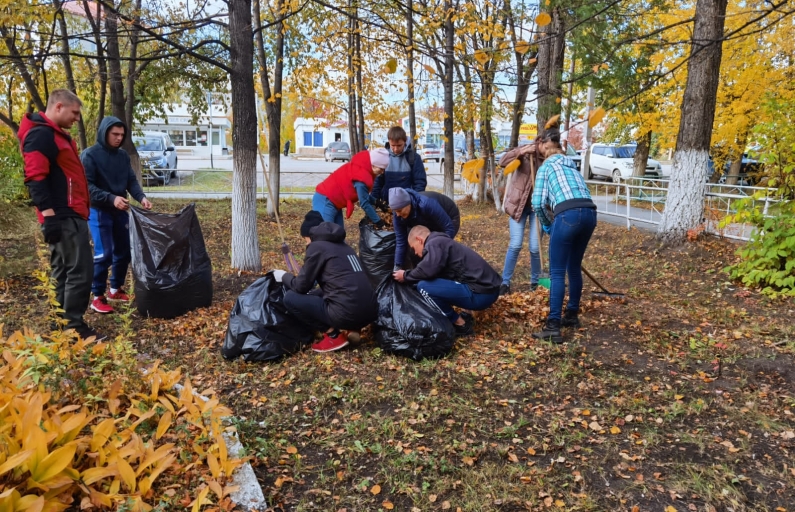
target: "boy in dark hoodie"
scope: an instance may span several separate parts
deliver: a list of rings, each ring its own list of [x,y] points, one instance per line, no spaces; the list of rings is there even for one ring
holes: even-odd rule
[[[103,119],[97,133],[97,142],[82,153],[81,158],[88,182],[91,202],[89,224],[94,244],[94,270],[91,290],[95,298],[89,307],[96,312],[105,314],[114,312],[107,300],[126,301],[130,300],[122,288],[125,281],[128,267],[131,259],[128,214],[129,206],[128,193],[146,209],[152,209],[152,203],[146,198],[131,166],[129,155],[121,147],[128,134],[127,126],[118,118],[110,116]],[[110,280],[111,284],[110,293],[105,295],[109,268],[112,268]]]
[[[312,349],[317,352],[328,352],[338,350],[351,343],[358,343],[360,339],[359,331],[377,318],[377,306],[373,289],[362,267],[358,257],[351,247],[344,243],[345,230],[334,222],[324,222],[319,212],[309,211],[299,231],[308,243],[303,267],[297,276],[282,270],[273,270],[276,282],[282,282],[287,290],[284,299],[284,305],[291,314],[313,328],[325,333],[322,340],[312,345]],[[312,291],[316,282],[320,289]]]

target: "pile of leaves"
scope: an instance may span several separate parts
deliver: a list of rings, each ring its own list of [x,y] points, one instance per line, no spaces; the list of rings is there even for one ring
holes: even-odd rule
[[[0,364],[0,510],[34,510],[57,511],[79,506],[81,510],[115,508],[124,505],[130,510],[149,511],[155,503],[162,508],[173,502],[199,509],[213,492],[219,505],[229,511],[233,506],[228,496],[233,489],[223,484],[242,461],[229,456],[222,434],[226,431],[221,421],[232,413],[215,398],[206,399],[201,396],[215,394],[211,389],[195,394],[189,379],[185,379],[178,392],[174,389],[182,378],[180,370],[164,371],[157,362],[147,368],[140,368],[127,337],[120,334],[113,342],[99,343],[92,339],[75,341],[71,331],[56,331],[43,337],[28,330],[16,331],[6,338],[0,323],[0,346],[4,347]],[[43,272],[39,277],[52,302],[52,288]]]

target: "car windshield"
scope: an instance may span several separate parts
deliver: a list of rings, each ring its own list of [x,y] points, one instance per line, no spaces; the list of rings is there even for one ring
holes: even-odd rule
[[[426,144],[425,147],[425,149],[438,149],[436,145],[434,144]]]
[[[162,151],[164,150],[161,139],[152,137],[153,138],[145,137],[134,137],[133,140],[135,146],[138,151]]]
[[[617,158],[633,158],[636,150],[636,146],[621,146],[615,148]]]

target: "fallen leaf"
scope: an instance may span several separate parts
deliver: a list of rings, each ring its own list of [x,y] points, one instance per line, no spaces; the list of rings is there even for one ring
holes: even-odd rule
[[[370,491],[373,495],[377,495],[381,492],[381,488],[380,485],[376,484],[370,490]]]
[[[598,422],[594,421],[588,424],[589,428],[595,431],[599,431],[603,429],[602,428]]]
[[[394,504],[391,502],[387,500],[382,503],[382,507],[388,510],[392,510],[394,508]]]
[[[451,508],[451,505],[449,501],[444,501],[441,506],[442,510],[447,510]]]
[[[620,428],[616,426],[612,426],[610,429],[610,433],[615,435],[621,433],[621,429]]]
[[[295,446],[291,446],[287,448],[286,451],[289,454],[296,454],[298,451],[296,447]]]

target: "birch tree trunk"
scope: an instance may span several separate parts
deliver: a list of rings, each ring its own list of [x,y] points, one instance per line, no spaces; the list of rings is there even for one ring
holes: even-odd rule
[[[658,238],[668,244],[682,243],[686,240],[688,231],[701,225],[703,217],[705,187],[704,183],[707,171],[722,52],[722,42],[727,0],[697,0],[687,79],[682,105],[680,124],[672,166],[671,179],[668,190],[665,209],[658,230]]]
[[[258,239],[256,194],[257,126],[254,82],[252,70],[254,54],[254,48],[252,25],[252,7],[251,0],[229,0],[229,10],[230,55],[231,69],[230,77],[233,115],[232,136],[234,146],[233,159],[232,227],[231,266],[239,270],[260,271],[261,267]]]
[[[444,28],[445,41],[444,72],[443,88],[444,92],[444,108],[445,114],[443,122],[444,136],[448,142],[445,146],[445,157],[443,193],[450,198],[454,199],[454,176],[455,172],[454,149],[452,142],[454,138],[453,124],[454,117],[453,94],[454,43],[455,31],[453,21],[453,0],[445,0],[444,5],[445,9]]]
[[[407,41],[408,45],[407,50],[407,74],[408,105],[409,121],[409,137],[412,142],[412,146],[416,148],[417,137],[416,120],[415,95],[414,66],[414,49],[413,26],[413,0],[406,0],[406,25]],[[450,140],[447,145],[452,145],[453,140]]]

